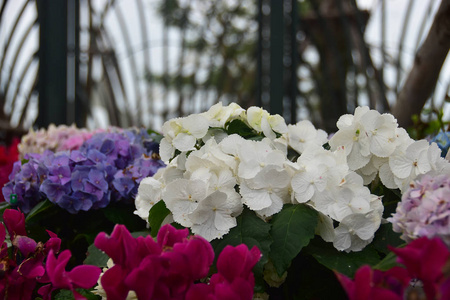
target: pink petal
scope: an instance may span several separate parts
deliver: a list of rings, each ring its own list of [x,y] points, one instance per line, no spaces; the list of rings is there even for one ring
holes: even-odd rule
[[[37,243],[32,239],[26,236],[16,235],[16,236],[13,241],[13,246],[17,247],[24,257],[28,257],[29,254],[34,252],[36,249]]]
[[[175,228],[171,225],[169,224],[165,224],[167,225],[162,226],[158,232],[157,239],[158,244],[163,248],[166,247],[173,247],[174,244],[182,242],[189,234],[189,230],[187,229],[179,229],[179,230]]]
[[[99,267],[91,265],[80,265],[82,266],[77,266],[67,273],[70,280],[74,286],[74,288],[80,287],[86,289],[92,288],[96,284],[101,273],[101,269]]]
[[[124,283],[125,278],[128,274],[127,270],[123,268],[119,265],[115,265],[109,269],[102,275],[101,279],[101,283],[106,293],[108,300],[121,300],[126,299],[127,295],[128,295],[129,289]]]
[[[17,210],[13,209],[6,209],[3,214],[3,219],[7,229],[11,237],[12,241],[16,235],[20,235],[25,236],[27,235],[25,227],[25,217],[23,213]]]
[[[129,274],[125,280],[125,284],[131,289],[135,291],[138,299],[152,299],[155,285],[159,282],[160,276],[163,271],[161,264],[158,258],[149,256],[143,260],[140,266],[136,268]]]

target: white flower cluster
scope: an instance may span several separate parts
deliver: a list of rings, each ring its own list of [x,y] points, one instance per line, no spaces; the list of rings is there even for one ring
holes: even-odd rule
[[[347,157],[348,167],[362,176],[365,184],[369,184],[378,175],[384,185],[391,189],[399,189],[403,192],[418,175],[432,171],[440,173],[450,173],[450,168],[449,162],[440,157],[441,151],[435,143],[430,144],[425,140],[414,141],[403,128],[399,128],[396,119],[390,114],[382,114],[367,107],[357,107],[353,116],[348,114],[341,116],[337,123],[338,130],[329,142],[332,151],[344,147]]]
[[[392,115],[378,113],[366,107],[357,108],[354,115],[343,115],[338,123],[339,131],[330,139],[331,151],[321,147],[328,142],[327,133],[316,129],[309,120],[287,126],[283,118],[256,107],[245,110],[235,103],[224,107],[220,102],[204,113],[171,120],[164,124],[160,152],[161,157],[169,165],[154,176],[142,180],[136,200],[137,214],[147,221],[151,207],[162,199],[172,214],[173,220],[209,240],[221,237],[236,225],[236,217],[242,212],[244,205],[265,219],[279,212],[286,203],[304,203],[319,211],[319,224],[316,231],[325,240],[333,243],[338,250],[359,251],[371,242],[382,220],[383,206],[380,197],[373,195],[365,185],[371,182],[378,174],[385,185],[391,188],[403,188],[408,180],[420,173],[444,167],[435,146],[429,146],[425,141],[413,142],[403,129],[399,128]],[[266,136],[261,140],[246,139],[236,134],[227,134],[225,128],[232,120],[239,120],[255,131]],[[301,154],[296,161],[290,161],[287,157],[289,147]]]

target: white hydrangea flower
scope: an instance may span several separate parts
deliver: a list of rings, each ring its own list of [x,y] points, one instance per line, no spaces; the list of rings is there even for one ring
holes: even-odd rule
[[[334,241],[335,235],[333,224],[333,220],[328,216],[320,212],[318,214],[318,224],[314,233],[322,237],[323,240],[327,242],[332,242]]]
[[[200,235],[209,241],[221,237],[229,232],[229,230],[237,225],[235,216],[240,214],[242,211],[242,204],[239,194],[233,190],[228,193],[220,191],[216,191],[209,195],[199,203],[198,207],[188,216],[193,225],[191,227],[193,233]]]
[[[351,171],[345,178],[342,184],[336,187],[333,187],[322,193],[319,193],[313,197],[312,204],[317,210],[329,216],[335,220],[341,221],[350,215],[366,213],[370,211],[370,207],[371,195],[369,189],[363,185],[362,177]]]
[[[200,149],[192,152],[189,156],[186,161],[185,167],[189,172],[193,172],[195,169],[203,167],[206,168],[225,169],[236,170],[238,162],[231,156],[224,152],[214,139],[211,139],[206,142],[204,146]]]
[[[157,172],[153,177],[147,177],[142,180],[138,188],[138,192],[135,201],[136,210],[134,213],[146,221],[148,220],[149,212],[152,207],[158,202],[162,199],[162,191],[165,189],[166,185],[176,179],[182,178],[183,174],[182,171],[173,166],[169,166],[165,168],[160,168]]]
[[[254,178],[242,181],[240,187],[240,195],[241,193],[243,203],[260,215],[264,217],[270,216],[278,212],[282,209],[283,204],[288,203],[290,200],[288,187],[291,178],[288,172],[273,165],[270,165],[259,171]]]
[[[170,120],[163,124],[162,130],[164,137],[160,143],[160,155],[163,161],[168,162],[173,156],[176,149],[182,152],[194,150],[198,139],[204,138],[209,128],[209,122],[204,116],[197,114],[182,118],[178,118]]]
[[[258,132],[262,132],[268,138],[272,140],[276,138],[275,132],[282,134],[288,131],[284,118],[279,115],[271,115],[265,110],[261,108],[252,106],[247,111],[247,121],[250,126]]]
[[[334,152],[328,151],[319,146],[311,144],[304,150],[302,155],[297,159],[298,171],[293,177],[291,183],[292,189],[295,194],[295,198],[298,203],[304,203],[312,199],[316,193],[320,193],[334,186],[338,186],[345,177],[349,171],[346,163],[344,151],[340,150]]]
[[[362,214],[353,214],[348,216],[341,221],[339,226],[335,230],[335,240],[332,242],[336,249],[347,252],[354,251],[360,251],[373,240],[375,232],[377,231],[381,223],[384,207],[379,196],[371,195],[370,210],[368,213]]]
[[[375,110],[371,110],[367,107],[357,107],[354,116],[350,115],[345,115],[340,118],[337,123],[338,131],[329,141],[332,151],[338,147],[343,146],[346,150],[348,158],[348,163],[351,170],[357,170],[369,163],[372,155],[380,157],[388,157],[394,152],[398,144],[397,137],[397,123],[394,117],[389,114],[381,114]]]
[[[234,119],[241,118],[246,111],[236,103],[232,103],[227,106],[223,106],[221,101],[211,107],[208,111],[201,114],[209,120],[209,127],[215,127],[224,128],[226,123]]]
[[[288,129],[287,138],[289,146],[291,147],[299,153],[302,153],[306,147],[310,144],[321,146],[325,144],[328,140],[328,136],[326,132],[320,129],[316,129],[312,123],[308,120],[303,120],[294,125],[288,125]]]
[[[285,154],[279,150],[274,150],[269,143],[264,140],[262,141],[258,141],[244,140],[241,144],[237,151],[237,155],[240,159],[240,163],[238,167],[238,176],[245,179],[250,179],[255,177],[258,172],[266,166],[271,165],[282,166],[287,159]]]
[[[193,224],[189,217],[189,216],[198,206],[200,201],[201,201],[207,197],[208,185],[205,181],[199,180],[177,179],[168,184],[162,195],[167,208],[172,212],[174,221],[186,227],[191,227]]]

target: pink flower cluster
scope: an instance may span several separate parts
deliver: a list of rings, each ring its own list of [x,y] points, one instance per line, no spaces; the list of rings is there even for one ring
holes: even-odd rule
[[[92,266],[78,266],[68,273],[65,270],[66,265],[71,256],[70,250],[63,251],[57,259],[55,255],[60,249],[61,241],[54,233],[47,231],[51,238],[45,243],[37,242],[27,236],[25,225],[25,219],[24,214],[19,211],[11,209],[6,209],[3,214],[4,225],[0,222],[0,267],[2,275],[0,278],[0,299],[33,299],[37,296],[34,293],[35,288],[43,283],[48,285],[40,287],[38,293],[45,299],[51,299],[51,293],[56,289],[67,289],[72,291],[77,299],[86,299],[75,291],[76,288],[90,288],[94,286],[99,276],[101,271],[98,267]],[[6,241],[6,230],[8,231],[12,246],[11,252]]]
[[[86,129],[79,129],[74,125],[70,126],[62,125],[56,126],[52,124],[46,129],[43,128],[37,131],[31,130],[25,135],[22,137],[21,142],[18,147],[22,158],[27,153],[42,153],[46,150],[56,151],[73,150],[79,149],[83,142],[92,137],[94,133],[102,132],[106,130],[99,129],[94,131],[90,131]]]
[[[442,174],[434,176],[428,175],[423,175],[413,182],[408,190],[402,195],[402,201],[398,204],[395,215],[388,219],[393,225],[393,230],[402,234],[401,238],[408,242],[416,238],[425,236],[431,238],[436,236],[440,237],[450,248],[450,176],[445,174]]]
[[[439,300],[450,299],[450,277],[447,269],[450,256],[450,252],[444,243],[439,238],[429,239],[424,237],[413,241],[403,248],[390,248],[397,256],[397,262],[404,266],[396,266],[384,272],[372,269],[366,265],[358,269],[353,280],[343,275],[338,273],[337,276],[345,290],[350,300],[374,300],[378,299],[391,300],[414,299],[409,297],[414,284],[420,285],[419,291],[424,293],[427,299],[434,299]]]
[[[138,299],[252,299],[254,284],[252,269],[260,258],[260,251],[254,246],[250,251],[244,244],[236,247],[227,246],[222,252],[218,259],[217,264],[218,273],[213,274],[208,284],[197,282],[207,277],[214,259],[214,253],[210,243],[200,236],[190,236],[187,229],[178,230],[170,225],[163,226],[159,231],[156,242],[151,236],[133,238],[124,225],[116,225],[110,237],[102,232],[96,237],[94,245],[108,254],[115,264],[101,276],[101,285],[106,293],[107,299],[116,300],[125,299],[130,291],[134,291]]]

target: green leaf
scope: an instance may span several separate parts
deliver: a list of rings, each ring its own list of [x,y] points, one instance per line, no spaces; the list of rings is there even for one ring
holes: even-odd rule
[[[11,207],[9,203],[7,202],[0,202],[0,221],[3,221],[3,214],[6,209],[10,209]]]
[[[163,221],[166,217],[166,216],[170,214],[170,210],[168,209],[167,208],[163,200],[161,200],[158,202],[150,209],[149,214],[148,220],[150,227],[150,232],[152,236],[152,237],[156,237],[159,230]]]
[[[69,290],[65,290],[61,289],[54,293],[54,297],[52,297],[52,299],[59,300],[74,300],[73,292]],[[79,288],[75,290],[89,300],[94,300],[101,299],[101,297],[96,295],[92,294],[90,290]]]
[[[256,264],[253,270],[255,277],[255,291],[263,291],[264,286],[263,271],[263,267],[268,261],[268,257],[272,240],[272,239],[269,233],[270,231],[271,225],[262,220],[252,211],[246,208],[245,208],[242,214],[237,217],[237,226],[231,229],[229,233],[219,240],[213,240],[211,243],[215,252],[215,258],[217,259],[223,249],[228,245],[236,246],[243,243],[247,245],[250,250],[254,246],[258,247],[262,254],[260,261]]]
[[[245,138],[250,139],[262,139],[264,136],[258,133],[247,125],[246,123],[241,120],[237,119],[236,119],[226,124],[226,131],[229,135],[233,134],[237,134]]]
[[[396,266],[400,265],[396,262],[397,256],[392,252],[390,252],[387,256],[372,268],[377,269],[382,271],[386,271],[390,269],[395,266]]]
[[[353,277],[353,276],[357,269],[363,265],[367,264],[372,266],[377,264],[380,260],[378,253],[372,246],[368,246],[361,251],[348,253],[343,251],[339,251],[334,247],[332,243],[328,243],[324,241],[319,237],[316,237],[305,249],[305,253],[312,255],[317,261],[328,268],[339,272],[349,277]]]
[[[272,224],[272,228],[270,233],[273,239],[273,243],[270,250],[270,257],[276,269],[279,276],[281,276],[288,268],[292,260],[296,257],[303,247],[307,246],[310,241],[314,236],[316,227],[318,222],[318,212],[306,205],[301,204],[295,205],[289,204],[284,206],[280,212],[274,216],[271,222]]]
[[[109,256],[105,253],[97,248],[94,244],[93,244],[88,247],[87,254],[87,256],[83,263],[90,265],[94,265],[103,268],[107,266],[107,261],[109,260]]]
[[[26,217],[26,223],[41,219],[44,216],[40,214],[42,214],[47,215],[49,211],[53,208],[55,208],[55,205],[47,199],[39,203],[30,211]]]
[[[146,222],[138,216],[134,214],[135,206],[133,205],[121,203],[113,203],[102,209],[104,216],[110,221],[115,224],[122,224],[126,226],[129,231],[138,231],[146,228]]]
[[[382,253],[387,254],[391,253],[387,246],[397,247],[405,243],[400,237],[401,234],[393,231],[391,222],[386,224],[382,224],[376,233],[374,239],[371,243],[376,250]]]

